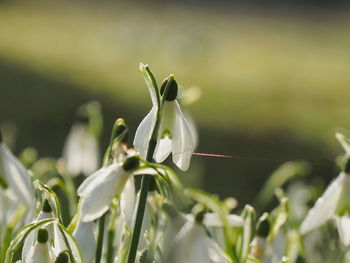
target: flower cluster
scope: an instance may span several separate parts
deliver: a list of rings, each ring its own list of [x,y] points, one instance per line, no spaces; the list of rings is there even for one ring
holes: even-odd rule
[[[37,159],[36,155],[24,154],[18,160],[5,144],[0,132],[0,262],[47,263],[98,263],[102,262],[111,263],[163,263],[249,263],[350,262],[350,195],[350,141],[342,134],[335,135],[346,152],[339,160],[341,171],[338,177],[332,182],[310,210],[307,205],[316,199],[310,193],[317,192],[315,188],[307,186],[303,179],[310,169],[304,162],[288,162],[273,173],[258,195],[255,208],[251,205],[239,206],[234,198],[221,199],[217,196],[195,188],[186,188],[181,182],[175,171],[163,163],[171,153],[173,164],[182,171],[187,171],[198,140],[196,129],[188,113],[183,112],[179,86],[173,75],[168,76],[159,87],[148,65],[141,64],[140,68],[151,96],[152,108],[137,128],[133,141],[133,145],[129,145],[130,132],[124,120],[119,118],[114,123],[109,144],[104,155],[100,156],[99,140],[102,126],[100,106],[97,102],[88,103],[78,108],[76,124],[74,123],[63,147],[63,155],[61,159],[45,158]],[[336,254],[325,258],[322,254],[330,241],[336,248]],[[333,228],[320,227],[328,221],[334,221],[338,230],[338,236],[329,234]],[[270,212],[262,212],[272,205],[272,200],[277,201],[277,206]]]

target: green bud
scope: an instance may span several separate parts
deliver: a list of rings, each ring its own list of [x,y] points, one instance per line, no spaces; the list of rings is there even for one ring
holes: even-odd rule
[[[47,213],[51,213],[52,211],[52,209],[47,199],[45,199],[43,205],[42,211]]]
[[[39,229],[37,235],[37,241],[40,243],[46,243],[48,240],[48,231],[45,229]]]
[[[256,236],[262,237],[265,238],[267,237],[270,231],[270,226],[269,217],[268,213],[264,213],[259,219],[257,225],[257,229]]]
[[[114,132],[113,137],[116,138],[124,133],[123,138],[121,138],[122,143],[123,142],[127,142],[128,136],[128,128],[126,124],[125,123],[124,119],[120,118],[118,119],[117,119],[114,125]]]
[[[140,163],[139,158],[136,156],[132,156],[127,158],[126,159],[123,164],[123,169],[126,171],[132,171],[139,167]]]
[[[195,218],[195,222],[199,223],[200,225],[203,222],[205,214],[207,211],[206,207],[202,204],[198,203],[200,204],[195,205],[192,210],[193,211],[191,211]]]
[[[69,259],[67,253],[65,252],[61,252],[57,257],[55,261],[55,263],[67,263]]]
[[[167,101],[174,101],[177,97],[178,91],[178,87],[177,83],[174,78],[167,77],[163,82],[161,86],[160,92],[162,96],[163,96],[167,86],[169,86],[167,89],[167,93],[165,99]]]

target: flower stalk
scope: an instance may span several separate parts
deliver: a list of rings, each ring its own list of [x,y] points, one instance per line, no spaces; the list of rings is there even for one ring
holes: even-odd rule
[[[166,86],[165,87],[163,96],[160,98],[158,87],[153,75],[149,69],[148,65],[145,66],[141,64],[140,68],[142,72],[145,76],[146,82],[151,83],[151,88],[155,91],[157,100],[157,106],[156,121],[148,146],[146,161],[153,162],[153,157],[157,144],[158,132],[159,132],[161,116],[161,109],[163,105],[171,86],[171,82],[174,78],[174,76],[170,75]],[[150,186],[151,180],[151,175],[143,175],[142,177],[141,186],[138,205],[137,210],[136,218],[133,231],[132,239],[130,247],[128,259],[128,263],[134,263],[135,261],[139,239],[140,237],[143,218],[147,199],[148,191]]]

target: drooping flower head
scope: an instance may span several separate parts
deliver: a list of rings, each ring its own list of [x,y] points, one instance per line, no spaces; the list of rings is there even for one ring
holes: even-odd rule
[[[77,112],[77,120],[73,125],[64,145],[63,154],[63,158],[65,161],[67,170],[70,175],[76,176],[82,173],[86,176],[96,171],[100,162],[99,155],[99,146],[98,141],[101,131],[102,121],[100,105],[98,102],[91,102],[81,106]]]
[[[191,157],[195,146],[194,137],[194,131],[192,132],[177,101],[178,87],[177,83],[172,75],[163,81],[160,91],[154,86],[154,82],[149,80],[149,75],[145,74],[145,79],[151,95],[152,101],[152,108],[148,115],[143,120],[138,127],[134,139],[134,145],[136,149],[140,153],[141,157],[146,158],[149,145],[154,129],[158,129],[156,146],[153,158],[158,163],[162,162],[172,153],[173,162],[182,170],[187,170],[189,166]],[[147,70],[147,66],[141,65],[141,71],[144,72]]]

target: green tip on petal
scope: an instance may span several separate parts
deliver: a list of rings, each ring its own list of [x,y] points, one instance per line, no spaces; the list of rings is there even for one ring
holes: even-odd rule
[[[256,235],[260,237],[266,238],[268,235],[270,231],[270,226],[269,217],[268,213],[264,213],[259,219],[257,225],[257,230]]]
[[[173,75],[170,75],[169,77],[164,80],[161,86],[160,92],[163,97],[165,90],[167,90],[167,94],[165,94],[165,100],[168,101],[173,101],[177,98],[178,90],[178,86],[176,80],[175,80]],[[168,89],[167,87],[168,85]]]
[[[48,240],[48,231],[45,229],[39,229],[37,235],[37,241],[40,243],[46,243]]]
[[[67,263],[69,259],[67,253],[65,252],[61,252],[57,257],[55,261],[55,263]]]
[[[47,213],[51,213],[52,211],[52,209],[47,199],[45,199],[43,205],[42,211]]]
[[[127,158],[126,159],[123,164],[123,169],[126,171],[132,171],[138,168],[140,164],[139,158],[136,156],[132,156]]]

